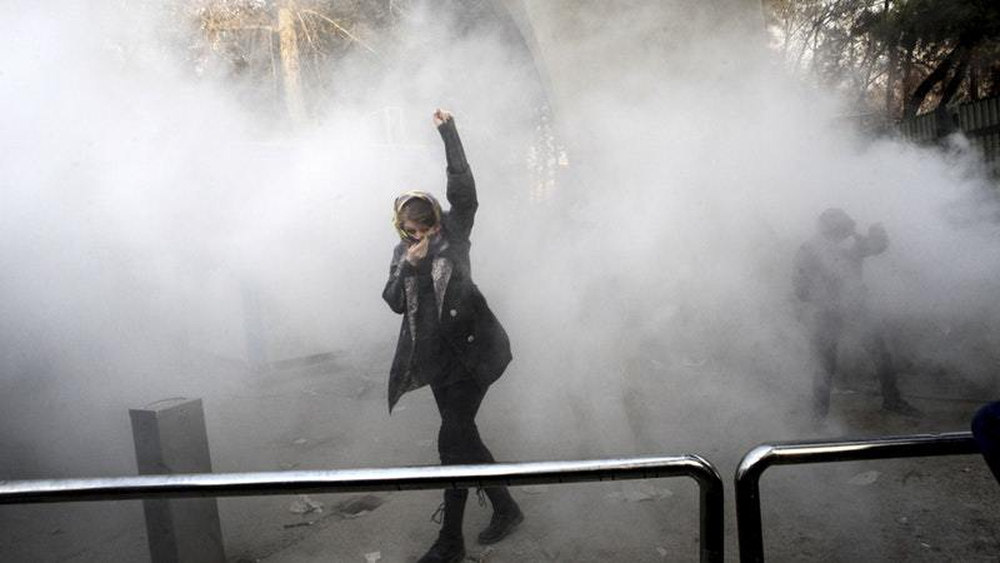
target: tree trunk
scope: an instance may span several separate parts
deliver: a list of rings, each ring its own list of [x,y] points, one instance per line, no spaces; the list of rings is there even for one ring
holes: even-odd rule
[[[906,50],[901,69],[901,73],[900,96],[898,109],[895,110],[896,114],[902,117],[904,113],[904,109],[903,104],[909,91],[911,80],[913,64],[913,57],[916,47],[916,40],[912,38],[908,40],[904,39]]]
[[[964,50],[963,45],[959,44],[940,63],[917,87],[908,100],[904,108],[904,118],[909,118],[914,117],[926,98],[937,84],[945,79],[957,60],[961,55],[960,51]]]
[[[966,50],[956,66],[951,78],[946,84],[943,90],[939,101],[937,107],[945,107],[955,96],[966,77],[970,59],[971,51]]]
[[[898,58],[897,45],[894,44],[890,46],[888,54],[886,88],[885,111],[886,117],[890,120],[894,118],[893,103],[894,105],[894,93],[897,77]]]
[[[295,25],[294,4],[292,0],[284,0],[278,10],[278,30],[283,82],[282,80],[285,105],[292,123],[297,126],[305,122],[305,115],[300,78],[300,59]]]
[[[894,118],[893,112],[894,90],[897,77],[899,37],[898,34],[887,47],[887,70],[886,89],[885,112],[886,118],[890,120]],[[890,0],[885,0],[884,5],[883,18],[887,20],[891,4]]]
[[[972,65],[969,71],[969,97],[971,101],[977,101],[981,98],[980,93],[982,68],[979,60],[976,63]]]

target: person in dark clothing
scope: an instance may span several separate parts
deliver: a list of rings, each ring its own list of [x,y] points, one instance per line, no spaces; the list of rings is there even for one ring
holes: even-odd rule
[[[836,370],[839,343],[848,331],[858,331],[864,348],[874,362],[881,387],[884,410],[911,416],[921,416],[920,412],[901,397],[897,384],[897,375],[890,352],[881,331],[867,309],[866,302],[867,290],[863,282],[863,262],[865,258],[881,254],[888,246],[888,236],[880,224],[871,225],[867,236],[856,233],[854,220],[840,208],[829,208],[819,216],[817,234],[802,245],[796,257],[793,283],[796,297],[803,306],[803,316],[809,331],[811,347],[819,362],[814,378],[813,414],[818,421],[826,417],[829,409],[832,378]]]
[[[444,142],[447,165],[447,198],[452,208],[444,213],[435,197],[425,192],[407,192],[396,198],[394,225],[402,240],[394,250],[383,298],[395,313],[403,315],[398,342],[389,377],[388,400],[390,412],[404,393],[430,385],[441,417],[438,445],[441,464],[465,464],[494,463],[494,458],[480,437],[474,418],[490,385],[500,377],[512,358],[508,336],[471,278],[470,236],[478,206],[476,187],[451,113],[438,109],[433,119]],[[467,489],[449,489],[444,492],[443,523],[437,540],[419,562],[459,562],[466,556],[462,528]],[[505,487],[485,488],[494,510],[489,526],[478,535],[479,544],[490,544],[505,538],[523,519],[522,512]]]
[[[980,408],[972,419],[971,427],[974,438],[987,464],[996,479],[1000,484],[1000,400],[988,404]]]

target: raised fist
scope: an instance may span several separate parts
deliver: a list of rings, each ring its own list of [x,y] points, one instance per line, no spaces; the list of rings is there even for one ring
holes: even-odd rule
[[[453,118],[452,114],[448,111],[440,108],[437,108],[433,115],[433,120],[436,127],[439,127],[446,122]]]

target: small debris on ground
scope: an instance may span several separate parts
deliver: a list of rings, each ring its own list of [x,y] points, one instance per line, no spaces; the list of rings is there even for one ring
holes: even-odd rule
[[[289,507],[289,511],[294,514],[298,514],[303,515],[315,512],[321,513],[323,510],[323,504],[310,498],[308,495],[300,495]]]
[[[282,528],[286,529],[311,526],[314,523],[311,521],[307,521],[305,522],[301,522],[289,524],[285,524]]]
[[[364,557],[367,563],[375,563],[381,559],[381,552],[379,551],[372,552],[366,553],[365,552]]]
[[[667,549],[661,546],[657,546],[656,550],[659,554],[661,557],[666,558],[668,554],[668,553]]]
[[[849,484],[860,486],[867,486],[876,482],[880,476],[880,472],[873,470],[857,474],[848,481]]]
[[[299,438],[293,441],[294,446],[295,445],[304,445],[308,443],[308,440],[304,438]]]
[[[361,516],[366,513],[373,511],[383,504],[385,501],[379,497],[374,495],[365,495],[353,498],[342,502],[336,505],[336,512],[345,518],[356,518]]]

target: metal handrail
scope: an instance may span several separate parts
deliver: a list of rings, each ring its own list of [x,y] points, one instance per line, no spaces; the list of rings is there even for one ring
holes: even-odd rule
[[[735,474],[736,492],[736,509],[740,557],[742,563],[764,561],[764,556],[759,481],[764,471],[772,465],[785,465],[916,457],[974,454],[979,452],[970,432],[949,433],[885,437],[869,439],[851,439],[835,441],[791,442],[759,445],[748,452],[741,461]]]
[[[75,479],[0,481],[0,504],[10,504],[187,497],[221,497],[305,493],[332,493],[482,487],[640,479],[683,476],[695,478],[700,490],[700,553],[702,562],[722,562],[724,553],[724,506],[723,483],[716,467],[698,455],[677,456],[577,461],[566,461],[336,470],[194,474]]]

